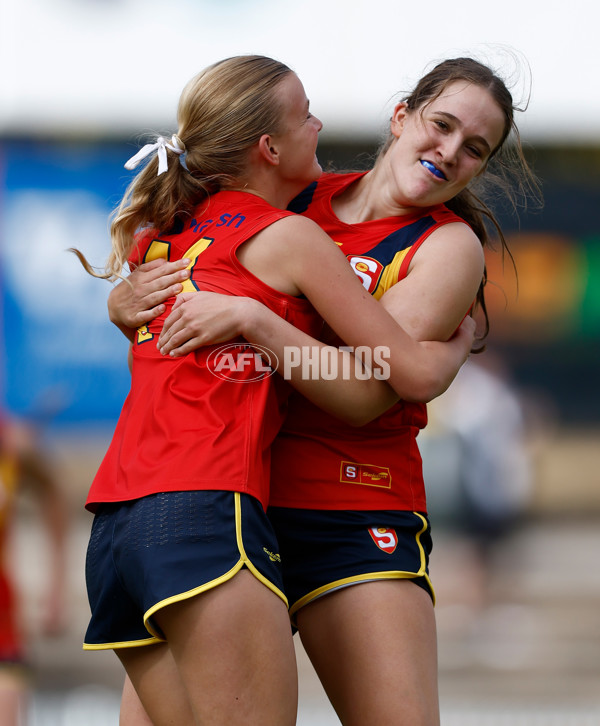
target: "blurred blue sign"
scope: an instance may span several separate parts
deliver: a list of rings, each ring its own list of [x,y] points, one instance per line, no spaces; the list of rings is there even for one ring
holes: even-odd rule
[[[116,419],[129,386],[129,375],[126,362],[127,341],[108,321],[106,302],[112,284],[88,276],[73,254],[66,251],[70,246],[81,249],[93,265],[102,268],[110,250],[108,219],[131,175],[122,168],[131,151],[122,145],[90,145],[61,143],[17,142],[0,144],[0,301],[2,316],[0,335],[4,350],[0,382],[1,402],[15,414],[21,414],[45,423],[108,422]]]

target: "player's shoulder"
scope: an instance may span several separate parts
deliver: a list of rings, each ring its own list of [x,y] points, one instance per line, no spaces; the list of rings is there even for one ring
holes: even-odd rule
[[[448,248],[456,252],[458,247],[463,251],[471,250],[483,254],[483,248],[480,239],[469,225],[459,220],[456,220],[440,226],[433,230],[429,237],[428,244]]]
[[[255,241],[261,249],[270,255],[274,264],[294,265],[302,261],[313,260],[326,254],[329,246],[336,247],[331,240],[316,223],[306,217],[295,215],[290,215],[281,218],[271,224],[256,235]]]
[[[411,264],[411,273],[418,268],[424,271],[435,269],[454,269],[456,265],[466,273],[481,275],[485,264],[484,252],[481,242],[471,227],[461,222],[453,222],[433,230],[424,243],[420,245]]]
[[[310,239],[314,236],[321,239],[327,236],[314,220],[304,216],[295,214],[289,214],[273,222],[265,231],[278,235],[285,234],[288,239],[292,240],[296,239],[300,240],[304,238],[308,235]]]

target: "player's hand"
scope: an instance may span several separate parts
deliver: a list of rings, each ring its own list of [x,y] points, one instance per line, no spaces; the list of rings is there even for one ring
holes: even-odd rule
[[[468,357],[472,350],[475,341],[476,329],[476,321],[471,316],[467,315],[463,320],[461,324],[450,340],[457,346],[459,350],[463,349],[464,359],[463,363]]]
[[[476,322],[471,316],[467,315],[451,337],[447,341],[443,343],[451,360],[455,360],[456,369],[452,378],[457,374],[459,369],[466,361],[472,351],[476,333]],[[436,340],[422,343],[422,345],[438,348],[439,344]]]
[[[188,278],[190,273],[186,268],[190,261],[186,259],[182,259],[170,262],[160,258],[151,262],[142,264],[133,271],[126,280],[116,285],[111,292],[108,299],[108,308],[110,320],[119,327],[124,328],[135,329],[149,322],[165,311],[165,300],[181,292],[182,288],[182,282]]]
[[[436,376],[428,394],[422,401],[427,402],[440,395],[449,387],[460,369],[469,356],[474,342],[476,330],[476,324],[473,318],[467,316],[449,340],[445,342],[433,341],[427,341],[421,342],[421,346],[428,350],[435,364]]]
[[[202,346],[224,342],[237,337],[241,334],[244,318],[254,304],[261,305],[249,298],[200,291],[193,293],[183,293],[178,296],[171,312],[165,322],[158,340],[157,346],[161,353],[175,357],[184,355]]]

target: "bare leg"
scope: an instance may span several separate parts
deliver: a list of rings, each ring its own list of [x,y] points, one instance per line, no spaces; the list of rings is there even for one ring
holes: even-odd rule
[[[169,648],[166,644],[133,648],[123,648],[115,651],[127,671],[127,677],[125,681],[121,705],[120,726],[178,726],[182,724],[191,726],[195,721],[190,702]]]
[[[231,580],[199,596],[168,606],[157,614],[157,620],[165,633],[198,723],[214,726],[294,726],[297,714],[297,674],[295,654],[287,609],[284,602],[246,570],[242,570]]]
[[[299,611],[297,621],[302,642],[329,697],[344,726],[440,726],[437,678],[437,648],[435,618],[431,599],[424,590],[407,580],[385,580],[352,586],[322,597]]]
[[[121,700],[120,711],[119,726],[154,726],[151,720],[141,702],[131,682],[130,678],[126,674]]]
[[[26,703],[28,691],[25,681],[18,676],[14,676],[9,672],[0,670],[0,726],[24,726],[26,721],[25,717]]]

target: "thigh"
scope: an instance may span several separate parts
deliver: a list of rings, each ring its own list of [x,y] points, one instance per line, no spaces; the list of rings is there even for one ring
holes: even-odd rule
[[[135,643],[138,647],[121,647],[116,649],[148,714],[153,721],[177,713],[174,703],[183,704],[185,692],[193,718],[178,717],[175,723],[209,723],[213,726],[244,722],[245,726],[293,726],[297,708],[297,681],[294,652],[286,600],[280,585],[281,577],[277,544],[263,508],[255,499],[232,492],[193,492],[148,498],[121,508],[119,534],[113,540],[116,566],[132,600],[137,603],[146,627],[166,642],[160,645]],[[198,512],[182,531],[175,520],[178,513],[188,521],[192,512],[182,505],[182,498],[193,503]],[[163,708],[163,693],[168,707]]]
[[[192,598],[171,604],[157,612],[155,617],[169,644],[198,722],[216,726],[242,723],[246,726],[294,726],[297,712],[297,677],[295,655],[287,609],[283,600],[261,582],[249,570],[244,569],[219,587]]]
[[[172,726],[176,724],[195,724],[194,716],[187,692],[169,648],[165,643],[143,647],[123,648],[115,650],[127,673],[122,696],[120,718],[120,726]]]
[[[125,511],[143,500],[131,503],[104,504],[100,507],[94,518],[87,550],[85,566],[86,585],[91,614],[90,620],[85,634],[83,648],[87,650],[96,650],[135,647],[159,642],[159,638],[149,632],[144,623],[144,611],[143,604],[132,596],[122,571],[117,565],[116,561],[120,553],[115,547],[115,542],[118,538],[119,525]],[[141,572],[142,568],[138,567],[136,572]],[[140,547],[141,552],[147,551]]]
[[[92,616],[86,634],[84,648],[91,650],[135,647],[159,643],[165,639],[154,617],[157,612],[176,601],[191,598],[220,586],[243,568],[250,570],[256,578],[286,603],[276,538],[260,502],[253,497],[235,492],[210,490],[160,493],[132,501],[103,506],[95,518],[86,561],[86,576]]]
[[[439,726],[436,629],[432,600],[428,593],[409,580],[384,580],[364,583],[335,591],[306,605],[298,612],[297,623],[303,644],[328,695],[344,726],[379,726],[384,723],[399,726]]]
[[[122,693],[120,708],[119,726],[154,726],[137,693],[134,688],[129,676],[126,675]]]

